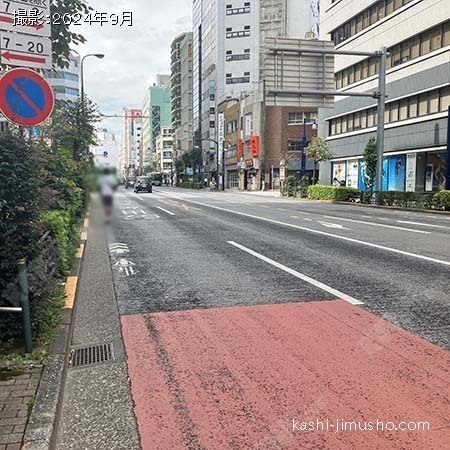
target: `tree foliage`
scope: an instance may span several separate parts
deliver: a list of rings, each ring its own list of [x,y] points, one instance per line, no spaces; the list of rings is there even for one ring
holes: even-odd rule
[[[95,124],[100,121],[101,117],[97,105],[92,102],[87,98],[85,98],[84,105],[80,98],[75,101],[65,101],[61,100],[57,101],[53,116],[52,138],[54,147],[58,148],[71,149],[72,156],[75,161],[80,160],[86,155],[86,151],[91,145],[95,144]]]
[[[331,160],[334,157],[330,150],[327,142],[324,138],[318,137],[314,137],[306,148],[305,151],[307,157],[313,159],[314,163],[313,181],[314,185],[316,181],[316,170],[317,164]]]
[[[74,32],[70,29],[70,25],[64,23],[64,17],[73,17],[77,14],[83,16],[93,10],[84,0],[51,0],[51,16],[57,14],[60,20],[56,21],[53,21],[51,35],[53,43],[53,60],[55,65],[62,68],[69,66],[69,57],[72,46],[84,43],[86,40],[82,35]]]
[[[376,139],[373,137],[371,137],[368,142],[365,149],[363,159],[365,165],[366,179],[365,184],[368,191],[371,196],[373,193],[375,182],[377,167],[377,148]]]

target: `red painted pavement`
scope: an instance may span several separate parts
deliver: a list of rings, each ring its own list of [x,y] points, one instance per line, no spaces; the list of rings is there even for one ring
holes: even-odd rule
[[[358,449],[450,449],[450,353],[443,350],[395,326],[343,301],[201,310],[121,317],[135,408],[143,450],[164,449]],[[430,422],[430,431],[333,431],[293,431],[293,418],[301,427],[301,422],[329,421],[334,424],[336,419],[363,423],[369,421],[400,422]]]

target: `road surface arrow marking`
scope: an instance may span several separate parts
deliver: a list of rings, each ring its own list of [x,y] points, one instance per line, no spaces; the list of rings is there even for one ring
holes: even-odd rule
[[[338,229],[347,230],[351,230],[349,229],[344,227],[343,225],[331,223],[319,221],[319,223],[323,226],[329,228]]]

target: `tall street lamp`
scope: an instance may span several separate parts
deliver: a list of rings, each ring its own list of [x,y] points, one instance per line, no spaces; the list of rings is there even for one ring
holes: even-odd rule
[[[310,119],[304,116],[303,121],[303,133],[301,149],[301,178],[305,177],[306,171],[306,158],[307,136],[307,125],[308,123],[312,123],[312,129],[315,130],[318,128],[317,121],[316,119]]]
[[[86,55],[82,57],[80,65],[80,70],[81,92],[81,106],[83,117],[84,120],[85,118],[85,105],[84,86],[84,60],[89,57],[93,56],[99,59],[103,59],[104,58],[104,54],[96,53],[92,53]]]

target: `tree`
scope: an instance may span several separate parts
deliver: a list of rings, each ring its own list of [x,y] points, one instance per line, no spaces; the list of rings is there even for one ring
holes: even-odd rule
[[[82,160],[85,150],[95,143],[95,124],[100,121],[101,117],[96,104],[95,104],[85,97],[84,108],[80,98],[74,101],[57,101],[53,116],[52,138],[54,147],[70,149],[74,160]]]
[[[371,137],[368,142],[365,149],[364,153],[363,160],[365,164],[365,174],[364,183],[371,198],[373,193],[375,182],[377,167],[377,147],[375,138]],[[381,186],[377,188],[381,190]]]
[[[325,139],[318,137],[314,137],[311,141],[307,147],[305,151],[307,157],[313,159],[314,163],[313,180],[313,184],[316,184],[316,172],[317,164],[331,160],[333,156],[329,149],[329,145]]]
[[[63,19],[69,17],[73,18],[86,16],[93,9],[87,3],[82,0],[51,0],[51,17],[55,18],[59,16],[60,20],[53,20],[51,28],[51,35],[53,43],[53,60],[55,65],[62,68],[69,66],[69,57],[72,44],[76,45],[84,43],[86,40],[82,35],[71,31],[71,25],[64,22],[71,22]]]

